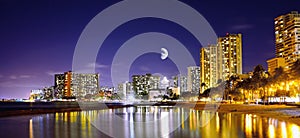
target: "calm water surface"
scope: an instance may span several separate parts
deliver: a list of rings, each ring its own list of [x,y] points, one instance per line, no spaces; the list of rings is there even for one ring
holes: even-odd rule
[[[143,106],[145,107],[134,107],[118,109],[100,110],[76,112],[55,113],[39,115],[10,117],[0,118],[0,137],[43,137],[47,138],[60,137],[108,137],[112,136],[117,137],[194,137],[212,138],[223,137],[229,138],[256,137],[268,137],[273,138],[282,137],[284,138],[289,137],[300,138],[300,127],[294,124],[267,117],[261,117],[250,114],[224,113],[217,113],[206,111],[199,111],[175,107]]]

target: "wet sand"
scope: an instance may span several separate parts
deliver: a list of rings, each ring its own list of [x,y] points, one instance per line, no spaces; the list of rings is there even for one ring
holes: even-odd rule
[[[208,105],[201,103],[200,104],[196,104],[194,108],[193,109],[197,110],[201,110],[205,109],[208,110],[212,110],[223,113],[230,113],[228,112],[235,113],[241,113],[254,114],[259,116],[275,118],[279,120],[286,121],[296,124],[300,126],[300,107],[298,106],[275,105],[261,105],[249,104],[251,105],[245,104],[220,104],[219,108],[214,105]]]

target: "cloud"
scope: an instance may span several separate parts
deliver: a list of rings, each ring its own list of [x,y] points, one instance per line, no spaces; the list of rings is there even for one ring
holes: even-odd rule
[[[150,71],[150,68],[145,66],[140,66],[139,69],[143,71]]]
[[[235,25],[230,28],[233,30],[246,30],[254,28],[254,25],[248,24],[238,24],[240,25]]]
[[[31,78],[33,76],[27,75],[20,75],[19,78]]]
[[[24,79],[31,78],[34,76],[28,75],[12,75],[8,77],[13,80],[20,79]]]
[[[80,73],[94,73],[94,69],[107,68],[110,66],[102,64],[94,63],[90,63],[85,66],[82,66],[84,67],[80,69],[73,72]],[[63,73],[69,71],[67,70],[65,71],[49,71],[45,73],[49,75],[51,76],[54,76],[56,74],[65,74]]]
[[[17,76],[13,75],[9,76],[10,79],[17,79]]]
[[[7,87],[12,88],[10,87],[17,88],[15,87],[22,88],[39,88],[43,85],[32,84],[18,83],[11,81],[7,81],[3,82],[0,82],[0,87]]]
[[[56,74],[63,74],[64,72],[53,71],[49,71],[45,73],[49,75],[51,76],[54,76]]]
[[[86,66],[89,68],[106,68],[110,66],[102,64],[94,63],[90,63]]]

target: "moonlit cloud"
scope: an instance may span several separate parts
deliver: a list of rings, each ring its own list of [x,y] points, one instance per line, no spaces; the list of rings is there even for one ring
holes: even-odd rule
[[[51,76],[54,76],[56,74],[63,74],[65,72],[61,71],[63,72],[53,71],[49,71],[45,73]]]
[[[10,78],[9,79],[13,80],[20,79],[25,79],[34,77],[31,75],[12,75],[8,77]]]
[[[9,76],[10,79],[17,79],[17,76],[13,75]]]
[[[33,76],[27,75],[20,75],[19,78],[31,78]]]
[[[5,82],[0,82],[0,87],[4,87],[15,88],[17,87],[22,88],[39,88],[43,85],[33,84],[19,83],[17,83],[13,81],[3,81]]]
[[[237,31],[242,30],[246,30],[254,28],[254,25],[248,24],[238,24],[240,25],[235,25],[230,28],[233,30],[239,30]]]
[[[140,66],[139,69],[142,71],[150,71],[152,70],[148,67],[144,66]]]
[[[94,63],[90,63],[86,66],[89,68],[106,68],[110,66],[102,64]]]

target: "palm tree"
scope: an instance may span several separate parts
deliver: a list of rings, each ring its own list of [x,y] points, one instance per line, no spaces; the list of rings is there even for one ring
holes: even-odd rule
[[[204,93],[204,89],[205,90],[207,86],[206,83],[201,83],[200,88],[199,96],[203,91]]]
[[[257,65],[254,69],[252,80],[253,85],[255,90],[261,89],[262,87],[262,91],[260,93],[262,97],[265,97],[265,87],[268,83],[268,79],[269,75],[267,74],[270,74],[266,72],[262,65]]]
[[[300,59],[299,59],[297,60],[295,61],[297,62],[294,62],[291,68],[291,73],[293,77],[293,78],[298,79],[300,76]]]
[[[272,78],[272,83],[275,84],[279,84],[284,83],[286,86],[290,78],[290,75],[284,71],[285,70],[281,67],[280,67],[275,69],[275,73],[273,77]],[[290,94],[289,93],[288,91],[282,91],[282,90],[280,91],[278,90],[275,95],[282,95],[286,96]],[[285,92],[284,93],[284,94],[281,93]],[[280,93],[282,94],[279,94]]]
[[[238,78],[239,80],[239,77],[235,75],[234,75],[230,76],[230,78],[226,81],[225,90],[225,99],[228,99],[231,94],[235,93],[236,86],[237,84],[236,85]]]

